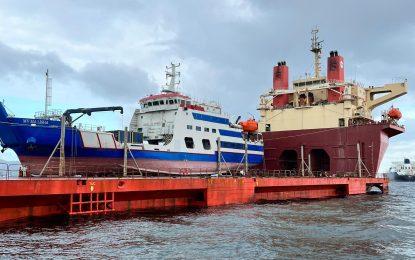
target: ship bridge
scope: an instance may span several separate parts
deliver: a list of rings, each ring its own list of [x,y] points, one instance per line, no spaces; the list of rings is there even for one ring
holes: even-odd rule
[[[146,140],[150,143],[158,143],[163,140],[172,138],[174,127],[174,123],[178,113],[176,112],[180,109],[188,110],[194,110],[202,112],[206,112],[216,114],[221,114],[221,107],[217,104],[213,102],[200,102],[192,99],[188,96],[183,94],[178,91],[177,87],[180,82],[176,80],[180,73],[176,71],[180,64],[174,64],[172,63],[170,67],[166,67],[166,76],[167,82],[161,93],[142,98],[139,102],[140,108],[136,109],[130,123],[130,130],[142,133],[144,140]]]

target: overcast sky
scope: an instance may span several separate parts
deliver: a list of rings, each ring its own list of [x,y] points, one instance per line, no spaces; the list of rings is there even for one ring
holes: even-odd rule
[[[320,38],[324,40],[323,67],[325,72],[325,59],[330,50],[337,50],[345,57],[346,78],[354,79],[367,85],[379,85],[403,79],[408,79],[410,93],[376,110],[373,117],[379,117],[381,111],[393,104],[400,107],[404,116],[403,122],[407,127],[407,133],[392,139],[382,168],[387,169],[391,161],[400,159],[405,155],[415,159],[415,149],[411,149],[415,144],[415,107],[412,101],[415,96],[413,92],[415,60],[415,1],[316,1],[244,1],[240,0],[194,1],[108,1],[104,0],[56,1],[15,1],[0,0],[0,94],[9,109],[18,116],[29,117],[43,108],[44,96],[44,72],[48,67],[53,78],[53,108],[66,108],[117,105],[123,105],[128,112],[123,117],[116,115],[96,116],[92,118],[95,124],[107,124],[113,128],[119,128],[128,123],[139,98],[151,93],[158,92],[165,79],[164,67],[171,62],[181,62],[181,90],[197,99],[219,101],[228,114],[246,117],[251,113],[255,115],[259,95],[272,87],[272,66],[281,60],[286,60],[289,67],[291,80],[312,72],[312,54],[309,50],[311,28],[320,27]],[[9,153],[0,158],[12,158]]]

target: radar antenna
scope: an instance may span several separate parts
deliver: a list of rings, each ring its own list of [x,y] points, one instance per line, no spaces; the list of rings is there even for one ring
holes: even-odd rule
[[[45,119],[48,115],[48,107],[51,106],[52,102],[52,78],[49,77],[49,71],[47,68],[45,76],[45,109],[44,113]]]
[[[177,72],[176,69],[182,64],[178,63],[178,64],[171,63],[171,67],[166,66],[166,82],[163,92],[177,92],[177,87],[180,83],[180,79],[177,83],[176,81],[176,77],[180,77],[180,72]]]
[[[319,31],[318,26],[317,28],[312,30],[312,35],[311,42],[312,40],[311,48],[311,52],[315,53],[314,54],[314,75],[316,78],[320,77],[321,65],[320,61],[321,57],[322,49],[322,42],[324,41],[319,41],[318,35],[317,35]]]

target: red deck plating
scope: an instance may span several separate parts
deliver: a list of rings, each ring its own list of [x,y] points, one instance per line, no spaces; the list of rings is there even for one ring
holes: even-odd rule
[[[214,178],[210,179],[194,178],[146,178],[132,179],[126,178],[120,179],[116,178],[80,179],[44,179],[25,179],[0,181],[0,222],[29,217],[33,217],[68,214],[72,215],[96,213],[100,214],[112,211],[119,212],[131,210],[172,208],[177,207],[202,207],[250,203],[261,201],[296,199],[309,199],[335,197],[366,193],[368,187],[377,186],[383,191],[387,191],[388,179],[372,178]]]

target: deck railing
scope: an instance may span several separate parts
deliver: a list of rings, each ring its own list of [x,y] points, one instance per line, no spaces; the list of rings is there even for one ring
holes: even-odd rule
[[[0,179],[4,179],[8,180],[9,179],[18,177],[21,165],[16,163],[0,163]]]
[[[303,177],[310,178],[322,178],[351,177],[355,178],[360,176],[357,172],[349,172],[332,174],[326,171],[307,171],[303,174],[295,170],[273,170],[251,169],[246,174],[242,171],[227,171],[220,174],[210,169],[200,168],[196,169],[180,168],[174,168],[159,170],[128,167],[127,172],[127,176],[123,176],[123,170],[122,166],[72,166],[68,165],[65,176],[58,176],[59,166],[48,166],[41,176],[37,174],[43,167],[43,165],[33,165],[29,168],[23,167],[19,164],[13,163],[0,163],[0,179],[6,180],[20,178],[30,179],[35,178],[57,178],[61,177],[70,178],[101,178],[105,177],[132,178],[150,178],[159,177],[182,178],[213,178],[217,177],[224,178],[247,177],[264,178],[288,178],[286,177],[297,178]],[[377,177],[369,173],[363,172],[361,177]],[[386,177],[386,174],[378,174],[378,176]]]

